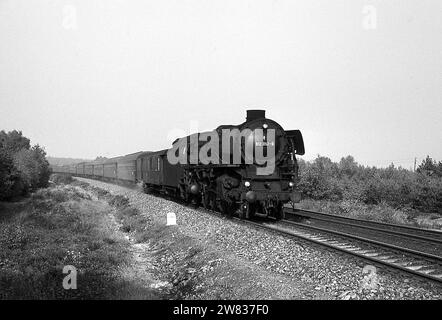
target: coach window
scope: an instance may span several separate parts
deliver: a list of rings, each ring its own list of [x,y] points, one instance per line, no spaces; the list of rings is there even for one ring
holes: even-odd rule
[[[160,171],[160,157],[158,157],[157,160],[157,171]]]

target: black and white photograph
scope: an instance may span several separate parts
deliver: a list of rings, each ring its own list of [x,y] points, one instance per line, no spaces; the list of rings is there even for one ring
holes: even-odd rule
[[[113,0],[0,0],[0,303],[12,300],[137,300],[156,307],[163,318],[219,318],[241,316],[264,318],[283,312],[276,304],[293,311],[301,301],[325,301],[388,300],[442,300],[442,2],[438,0]]]

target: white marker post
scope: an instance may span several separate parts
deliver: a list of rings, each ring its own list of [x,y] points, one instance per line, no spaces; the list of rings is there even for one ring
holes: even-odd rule
[[[173,212],[168,212],[167,215],[167,220],[166,225],[168,226],[172,225],[176,225],[176,214]]]

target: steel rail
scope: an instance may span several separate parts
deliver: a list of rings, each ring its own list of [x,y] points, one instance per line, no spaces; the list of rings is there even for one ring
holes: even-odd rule
[[[402,232],[398,231],[381,228],[351,222],[337,221],[341,218],[347,218],[343,217],[336,216],[336,218],[332,217],[328,218],[324,218],[319,216],[313,216],[316,214],[323,214],[321,213],[317,213],[305,214],[293,211],[286,212],[292,215],[297,215],[314,219],[315,220],[331,222],[333,223],[355,227],[363,229],[379,231],[384,233],[402,236],[408,238],[413,238],[425,241],[433,242],[442,244],[442,239],[438,239],[415,234]],[[368,221],[355,219],[359,221],[357,222],[364,223]],[[426,230],[422,229],[417,229],[422,232],[426,233]],[[442,232],[438,235],[442,236]]]
[[[291,230],[283,229],[268,224],[245,220],[238,219],[239,221],[264,229],[274,231],[281,234],[299,238],[307,241],[339,251],[343,252],[352,256],[356,256],[363,259],[383,265],[387,266],[393,269],[398,269],[404,272],[408,273],[427,279],[440,283],[442,283],[442,277],[437,276],[429,274],[430,273],[420,272],[399,264],[397,264],[380,259],[373,256],[366,255],[356,251],[365,251],[363,250],[349,250],[347,245],[342,245],[340,246],[321,241],[305,235],[302,233],[298,233]],[[365,250],[366,252],[371,250]]]
[[[433,229],[420,228],[404,225],[390,223],[386,223],[377,221],[366,220],[348,217],[335,215],[327,213],[309,210],[303,209],[294,209],[286,207],[285,210],[291,210],[293,213],[298,212],[305,212],[317,215],[320,215],[338,219],[342,219],[351,221],[355,221],[363,223],[369,223],[384,226],[400,228],[414,231],[418,232],[422,232],[435,235],[442,236],[442,231],[437,230]]]
[[[402,252],[404,252],[418,256],[418,257],[422,257],[434,260],[441,261],[442,263],[442,257],[437,255],[406,248],[391,244],[379,241],[358,236],[342,232],[314,226],[307,225],[300,223],[295,222],[288,220],[281,220],[281,222],[300,227],[311,229],[318,231],[325,232],[344,237],[353,239],[367,243],[369,243],[395,250]]]

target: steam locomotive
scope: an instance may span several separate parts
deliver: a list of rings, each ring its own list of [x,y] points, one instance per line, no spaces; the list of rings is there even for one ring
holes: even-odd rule
[[[301,193],[297,190],[298,174],[296,155],[303,155],[305,151],[302,134],[299,130],[284,130],[277,122],[266,118],[264,110],[248,110],[246,121],[238,125],[222,125],[210,132],[197,133],[176,140],[170,149],[153,152],[139,152],[124,156],[99,161],[85,162],[69,166],[53,166],[53,173],[69,173],[73,175],[99,179],[124,181],[141,184],[147,193],[159,193],[177,198],[187,203],[192,203],[230,215],[236,214],[242,219],[251,219],[256,216],[278,219],[284,218],[283,207],[287,202],[295,203],[301,201]]]

